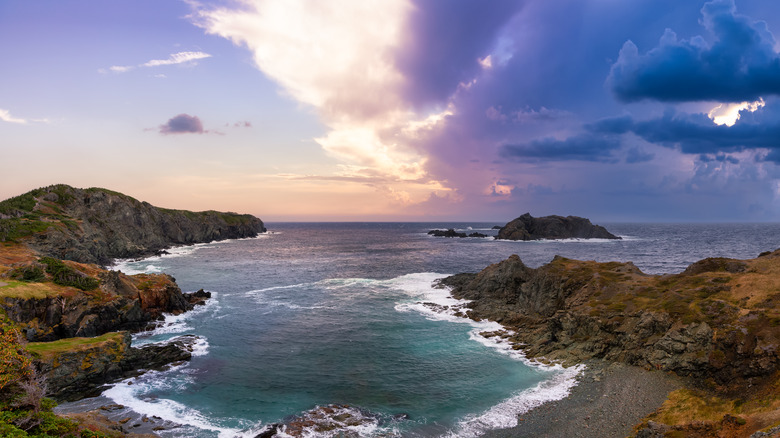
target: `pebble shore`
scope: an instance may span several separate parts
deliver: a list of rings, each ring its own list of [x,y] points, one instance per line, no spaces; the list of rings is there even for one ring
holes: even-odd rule
[[[680,388],[682,384],[679,378],[659,371],[647,371],[641,368],[620,364],[591,360],[585,363],[587,368],[578,379],[578,384],[572,390],[569,396],[561,400],[550,402],[519,416],[518,426],[513,428],[490,431],[483,436],[487,438],[506,438],[513,437],[536,438],[557,438],[561,437],[596,438],[626,437],[633,435],[633,428],[645,417],[661,406],[670,391]]]

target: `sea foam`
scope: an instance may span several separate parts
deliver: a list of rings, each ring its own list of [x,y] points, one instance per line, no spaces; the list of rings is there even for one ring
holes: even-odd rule
[[[448,437],[477,437],[492,429],[508,428],[517,426],[519,415],[545,403],[565,398],[576,384],[576,378],[584,369],[583,365],[565,368],[559,365],[547,365],[528,359],[522,351],[514,348],[513,344],[506,339],[514,333],[495,322],[470,320],[464,314],[468,300],[460,300],[451,296],[449,287],[433,287],[433,283],[444,275],[432,273],[421,273],[401,276],[391,281],[395,287],[406,293],[415,300],[398,303],[395,307],[398,312],[417,311],[429,319],[468,324],[474,327],[469,333],[469,338],[525,364],[549,373],[550,377],[534,387],[519,392],[482,413],[471,415],[459,421]],[[496,335],[504,332],[507,336]],[[489,332],[492,336],[483,336]]]

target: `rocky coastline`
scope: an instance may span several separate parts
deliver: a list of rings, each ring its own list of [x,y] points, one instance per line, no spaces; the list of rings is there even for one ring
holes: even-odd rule
[[[689,436],[749,436],[780,424],[780,400],[775,389],[780,383],[780,318],[776,304],[780,298],[780,253],[780,249],[750,260],[711,258],[694,263],[681,273],[669,275],[646,275],[631,263],[580,261],[559,257],[539,268],[528,268],[516,255],[474,274],[459,274],[439,281],[457,298],[470,300],[465,316],[477,320],[487,319],[499,322],[508,329],[507,338],[531,358],[571,365],[596,360],[677,376],[683,383],[683,388],[670,393],[664,405],[635,425],[634,434],[645,437],[662,437],[666,432]],[[687,416],[675,416],[675,411],[688,411]],[[701,408],[708,405],[717,405],[719,410]]]
[[[265,231],[263,221],[251,215],[211,211],[197,212],[159,208],[126,195],[102,188],[81,189],[63,185],[54,185],[35,190],[0,203],[0,242],[19,240],[40,253],[60,259],[107,266],[115,259],[145,257],[158,254],[170,247],[218,240],[254,237]]]
[[[166,314],[180,314],[205,303],[212,295],[204,290],[183,294],[173,277],[163,274],[128,274],[103,268],[117,258],[142,257],[160,253],[170,246],[256,236],[266,230],[262,221],[253,216],[211,211],[201,212],[162,209],[106,189],[78,189],[62,184],[35,190],[0,203],[0,351],[10,368],[0,370],[0,412],[11,412],[10,421],[0,421],[0,434],[35,432],[39,427],[56,428],[63,433],[79,434],[83,430],[98,431],[96,436],[132,436],[120,422],[109,421],[101,412],[74,414],[75,423],[51,415],[51,402],[43,396],[59,401],[73,401],[98,394],[104,385],[151,370],[159,370],[190,359],[197,337],[182,336],[162,345],[131,346],[131,332],[143,330]]]

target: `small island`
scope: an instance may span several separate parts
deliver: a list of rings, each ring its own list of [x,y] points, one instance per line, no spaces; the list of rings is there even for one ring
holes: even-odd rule
[[[496,239],[503,240],[525,241],[551,239],[569,239],[573,238],[584,239],[622,239],[614,235],[601,226],[592,224],[589,219],[575,216],[569,216],[565,217],[554,215],[536,218],[532,217],[530,213],[526,213],[511,221],[499,229]]]

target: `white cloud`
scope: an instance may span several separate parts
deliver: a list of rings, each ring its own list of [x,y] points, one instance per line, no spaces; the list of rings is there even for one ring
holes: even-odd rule
[[[758,101],[752,102],[731,103],[725,104],[720,104],[709,111],[708,116],[716,125],[726,125],[730,127],[734,125],[740,118],[740,112],[746,110],[753,112],[757,111],[760,108],[765,106],[763,99],[759,99]]]
[[[179,52],[170,55],[168,59],[160,60],[151,60],[143,64],[144,67],[151,67],[165,65],[171,65],[180,64],[197,60],[211,57],[212,55],[202,52]]]
[[[109,67],[109,70],[116,73],[123,73],[133,69],[135,67],[131,66],[113,66]]]
[[[171,54],[168,59],[158,60],[151,60],[137,66],[112,66],[107,69],[102,68],[98,70],[101,73],[106,73],[109,71],[115,73],[124,73],[134,69],[137,67],[155,67],[159,66],[181,64],[191,62],[193,63],[198,60],[211,57],[212,55],[202,52],[195,52],[188,51]]]
[[[0,109],[0,120],[4,121],[4,122],[20,124],[27,124],[28,122],[27,120],[13,117],[8,110]]]
[[[240,0],[237,9],[224,8],[196,11],[195,22],[209,33],[221,36],[249,49],[259,70],[279,84],[288,95],[300,102],[314,107],[329,131],[315,140],[330,154],[352,165],[388,175],[387,181],[416,182],[426,178],[425,157],[415,150],[413,143],[419,137],[427,134],[453,109],[422,114],[409,107],[401,92],[405,79],[395,64],[396,52],[401,48],[404,28],[413,6],[406,0],[368,2],[361,0]],[[431,192],[419,193],[401,196],[407,202],[426,199]],[[404,191],[397,187],[388,190],[384,187],[397,198]]]

